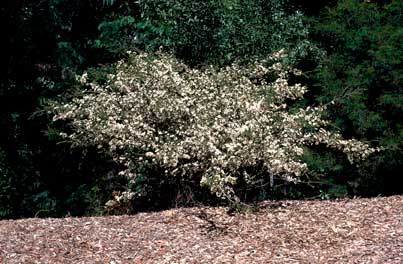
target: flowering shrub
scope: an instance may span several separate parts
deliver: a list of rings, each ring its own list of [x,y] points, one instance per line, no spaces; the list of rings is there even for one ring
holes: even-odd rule
[[[70,120],[74,131],[63,135],[78,145],[96,145],[100,148],[106,148],[125,169],[119,173],[127,176],[131,182],[135,183],[140,169],[149,166],[158,166],[166,177],[199,177],[201,185],[206,186],[220,198],[237,200],[233,187],[240,177],[248,184],[253,184],[257,177],[268,177],[272,184],[274,175],[288,181],[298,181],[298,176],[303,173],[307,166],[300,160],[304,145],[321,144],[340,150],[345,153],[351,162],[363,159],[376,150],[366,144],[353,139],[345,140],[339,134],[330,132],[325,129],[328,123],[320,117],[324,107],[311,107],[290,111],[287,103],[302,97],[307,89],[299,84],[290,85],[287,80],[289,76],[302,74],[297,70],[288,68],[279,63],[280,59],[287,55],[282,49],[266,60],[243,66],[235,64],[227,67],[218,69],[211,66],[204,69],[191,69],[171,56],[163,54],[150,55],[145,53],[129,55],[128,62],[121,61],[117,65],[117,73],[109,76],[105,86],[87,82],[85,74],[79,78],[81,82],[88,84],[90,88],[87,93],[67,104],[55,106],[56,115],[54,120],[63,119]],[[266,174],[250,175],[246,168],[262,164]],[[125,192],[125,197],[115,197],[116,201],[134,198],[138,194]],[[277,77],[274,81],[268,81],[273,74]]]

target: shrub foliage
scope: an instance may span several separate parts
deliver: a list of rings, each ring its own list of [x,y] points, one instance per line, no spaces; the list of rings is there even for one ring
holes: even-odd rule
[[[56,115],[54,119],[66,119],[71,121],[73,132],[63,135],[77,145],[97,146],[106,149],[125,169],[119,173],[127,176],[131,183],[136,183],[140,171],[151,166],[160,168],[161,178],[170,177],[199,179],[201,185],[206,186],[219,197],[234,201],[238,200],[233,187],[241,179],[249,185],[253,185],[261,177],[269,178],[272,185],[274,176],[287,181],[298,181],[298,177],[306,170],[306,165],[300,159],[305,145],[322,144],[344,152],[352,163],[363,158],[375,151],[366,144],[352,139],[348,140],[342,139],[338,133],[325,130],[328,122],[320,117],[324,106],[293,109],[289,107],[290,103],[302,97],[306,91],[306,87],[296,84],[289,84],[287,80],[290,75],[301,75],[299,71],[285,66],[277,61],[287,56],[282,49],[266,60],[242,66],[235,64],[222,68],[208,67],[204,69],[192,69],[171,56],[162,54],[151,55],[144,53],[130,55],[127,62],[118,62],[116,74],[110,75],[106,84],[88,83],[86,73],[79,79],[90,88],[83,96],[67,104],[55,106]],[[128,200],[142,194],[141,190],[130,190],[115,198],[119,200]],[[259,166],[261,173],[251,173],[247,168]]]

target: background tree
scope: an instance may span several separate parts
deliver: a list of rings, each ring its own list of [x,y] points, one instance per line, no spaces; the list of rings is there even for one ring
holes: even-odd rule
[[[49,100],[67,101],[83,94],[83,87],[76,82],[74,76],[87,69],[89,79],[104,84],[112,72],[116,61],[127,57],[126,50],[154,52],[161,49],[172,53],[194,68],[201,69],[211,64],[224,66],[236,62],[243,64],[266,57],[278,48],[287,48],[289,55],[284,62],[302,68],[306,75],[291,78],[290,83],[304,82],[312,89],[302,100],[290,106],[295,108],[329,102],[335,95],[337,103],[328,113],[337,126],[342,126],[344,136],[361,138],[385,145],[387,150],[376,156],[360,171],[348,165],[348,160],[341,155],[317,147],[306,150],[304,158],[310,168],[310,174],[304,174],[306,184],[290,185],[287,195],[295,198],[315,195],[319,193],[343,195],[357,193],[362,195],[400,193],[402,189],[396,184],[401,168],[401,73],[401,2],[396,0],[352,1],[322,1],[313,5],[306,1],[288,0],[253,1],[249,0],[193,1],[154,0],[150,1],[108,0],[47,0],[41,1],[22,0],[1,2],[0,19],[4,28],[0,56],[0,215],[4,217],[43,216],[60,216],[69,212],[74,215],[101,213],[113,190],[122,191],[122,179],[111,177],[120,169],[109,156],[95,148],[73,148],[59,137],[59,129],[69,129],[67,124],[53,124],[46,107]],[[283,197],[283,193],[271,190],[260,197]],[[324,56],[318,45],[329,54]]]
[[[369,195],[398,193],[402,191],[397,183],[401,177],[402,165],[402,146],[403,125],[402,121],[403,99],[402,95],[403,79],[402,63],[403,59],[403,49],[402,42],[403,36],[402,23],[403,3],[399,1],[372,1],[344,0],[338,2],[335,7],[326,9],[318,16],[312,18],[313,27],[312,34],[314,39],[325,49],[327,53],[320,65],[311,76],[316,87],[316,100],[322,103],[332,100],[336,102],[329,110],[329,114],[337,126],[342,128],[344,135],[365,139],[384,146],[385,150],[381,152],[368,162],[366,168],[358,172],[346,174],[343,178],[348,182],[350,188],[357,193]]]
[[[1,134],[0,141],[1,157],[0,196],[9,198],[1,200],[1,208],[5,208],[0,214],[6,217],[31,216],[40,211],[42,215],[58,215],[77,210],[81,215],[85,211],[88,195],[95,185],[94,169],[86,166],[88,159],[93,162],[99,158],[94,155],[85,155],[80,151],[71,151],[69,146],[57,144],[56,133],[49,128],[50,120],[44,109],[47,99],[65,94],[72,90],[71,79],[75,71],[110,60],[108,56],[102,57],[87,42],[98,34],[97,27],[106,14],[125,11],[125,2],[120,2],[113,6],[103,6],[97,1],[65,1],[61,0],[35,1],[25,1],[2,1],[1,12],[2,25],[7,29],[2,36],[4,40],[0,54],[1,58],[0,93],[0,114]],[[80,193],[82,204],[69,203],[69,196],[81,185]]]

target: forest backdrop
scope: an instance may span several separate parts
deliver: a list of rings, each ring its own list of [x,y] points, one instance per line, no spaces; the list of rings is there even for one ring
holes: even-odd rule
[[[308,86],[309,92],[297,104],[301,106],[328,104],[326,116],[345,138],[356,138],[382,150],[371,155],[357,167],[350,164],[343,154],[318,145],[305,150],[301,159],[308,164],[308,171],[302,175],[298,183],[277,182],[273,185],[264,183],[258,188],[247,188],[240,183],[238,189],[244,202],[253,202],[265,199],[298,198],[328,198],[350,196],[369,196],[399,194],[403,193],[400,181],[402,168],[403,124],[403,1],[328,0],[313,4],[300,0],[147,0],[48,0],[38,1],[23,0],[2,2],[0,11],[3,29],[0,76],[0,218],[14,218],[38,216],[93,215],[106,213],[104,204],[116,194],[127,190],[127,180],[118,174],[120,167],[107,152],[94,146],[73,146],[59,134],[70,129],[68,122],[53,121],[52,102],[68,102],[84,93],[85,87],[75,79],[86,71],[90,80],[101,84],[106,82],[108,74],[114,74],[116,61],[128,59],[127,51],[152,53],[163,52],[172,54],[193,69],[202,69],[210,65],[222,68],[233,63],[246,64],[262,59],[281,49],[287,50],[288,56],[283,63],[302,70],[303,74],[294,80]],[[144,194],[122,211],[132,212],[203,203],[218,204],[223,202],[196,183],[164,178],[155,171],[145,171],[135,187],[145,189]]]

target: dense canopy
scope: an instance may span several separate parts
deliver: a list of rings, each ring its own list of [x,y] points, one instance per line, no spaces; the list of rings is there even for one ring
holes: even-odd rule
[[[114,212],[106,204],[123,207],[125,213],[194,204],[246,203],[279,198],[329,198],[353,195],[365,196],[399,194],[403,189],[398,183],[402,169],[403,105],[402,97],[403,55],[403,2],[399,0],[329,0],[313,5],[297,0],[154,0],[150,1],[112,0],[5,1],[0,10],[2,23],[8,30],[2,33],[0,88],[0,218],[15,218],[33,216],[94,215]]]

